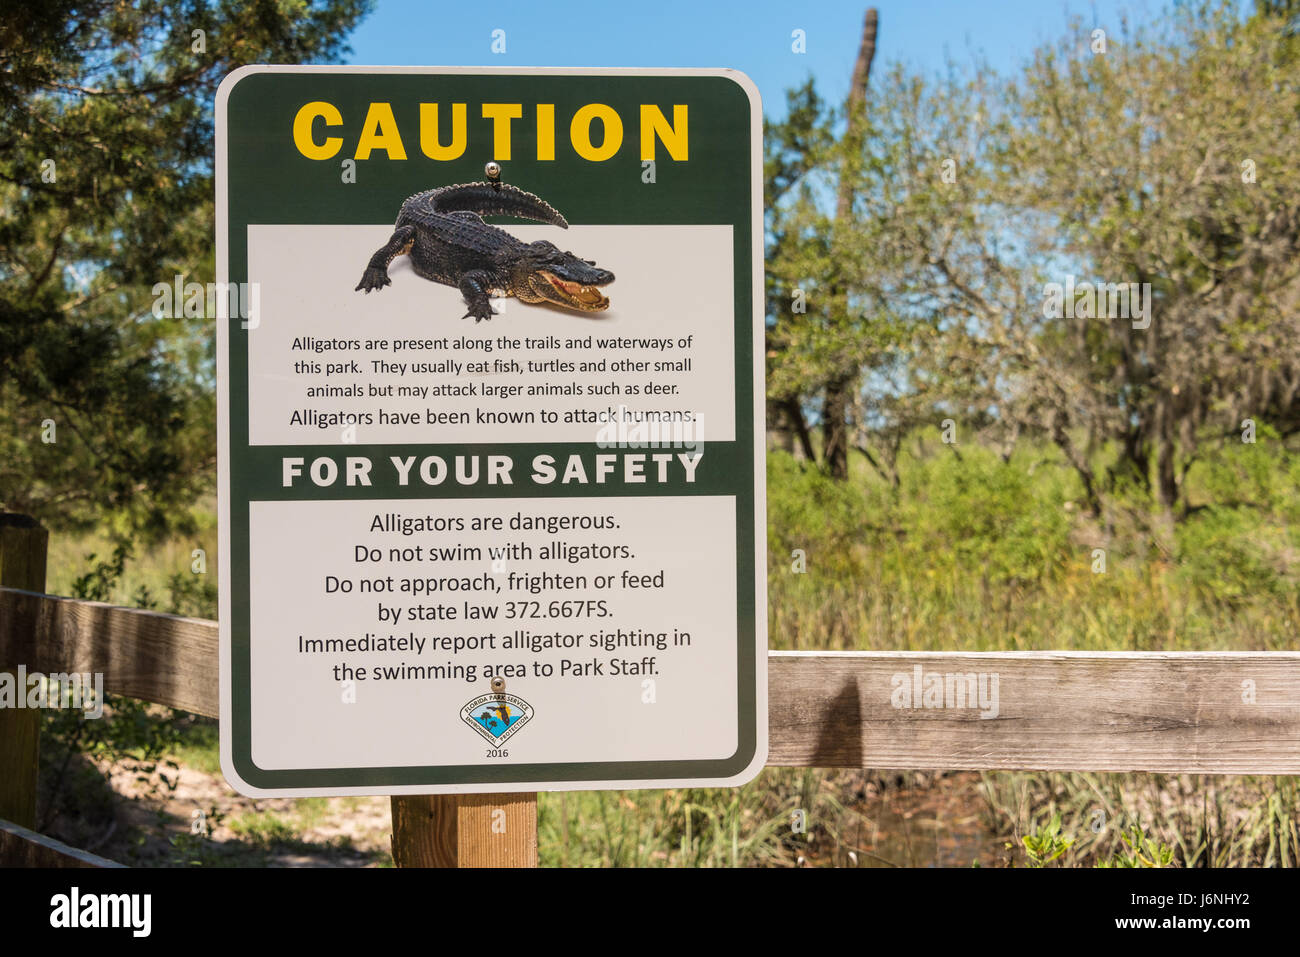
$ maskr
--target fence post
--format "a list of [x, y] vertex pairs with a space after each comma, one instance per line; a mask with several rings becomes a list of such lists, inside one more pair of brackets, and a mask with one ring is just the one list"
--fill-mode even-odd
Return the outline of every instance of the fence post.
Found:
[[537, 800], [535, 792], [511, 794], [428, 795], [392, 796], [392, 848], [396, 867], [502, 867], [529, 868], [537, 866]]
[[[20, 707], [0, 707], [0, 818], [31, 829], [36, 827], [36, 802], [41, 714], [40, 709]], [[48, 532], [33, 519], [23, 515], [0, 512], [0, 586], [38, 592], [45, 591]], [[13, 635], [0, 635], [0, 670], [14, 673], [15, 706], [20, 696], [25, 699], [27, 689], [17, 684], [17, 665], [31, 666], [31, 662], [7, 660], [15, 655], [10, 651], [20, 645]]]

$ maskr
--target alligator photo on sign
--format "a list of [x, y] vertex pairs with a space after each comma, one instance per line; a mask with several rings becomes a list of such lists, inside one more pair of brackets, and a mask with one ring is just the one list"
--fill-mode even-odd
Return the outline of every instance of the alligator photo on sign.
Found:
[[[494, 315], [488, 297], [513, 296], [527, 303], [547, 302], [587, 313], [607, 310], [610, 301], [598, 289], [614, 281], [614, 275], [544, 239], [525, 244], [503, 229], [484, 223], [484, 215], [509, 216], [539, 221], [568, 229], [566, 218], [545, 201], [519, 189], [496, 181], [443, 187], [419, 193], [403, 202], [392, 237], [371, 259], [356, 290], [369, 292], [391, 284], [388, 269], [395, 258], [407, 255], [416, 274], [426, 279], [459, 288], [476, 322]], [[488, 163], [487, 174], [499, 176], [499, 165]]]

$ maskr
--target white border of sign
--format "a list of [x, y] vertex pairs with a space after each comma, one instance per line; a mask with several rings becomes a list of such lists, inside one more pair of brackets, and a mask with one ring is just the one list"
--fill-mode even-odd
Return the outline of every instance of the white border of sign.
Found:
[[[217, 282], [229, 283], [229, 242], [226, 120], [229, 94], [242, 78], [259, 73], [445, 74], [598, 76], [720, 76], [731, 80], [745, 91], [750, 105], [752, 138], [751, 193], [753, 199], [751, 217], [753, 280], [753, 442], [754, 446], [755, 694], [761, 715], [757, 723], [755, 756], [748, 766], [733, 777], [718, 779], [636, 779], [589, 782], [527, 782], [453, 785], [297, 788], [286, 790], [257, 788], [242, 781], [232, 765], [230, 721], [222, 720], [220, 727], [221, 766], [227, 781], [245, 796], [262, 797], [491, 793], [691, 787], [735, 787], [752, 780], [766, 764], [769, 749], [767, 714], [768, 686], [765, 417], [765, 316], [762, 154], [763, 117], [759, 90], [745, 73], [727, 69], [506, 67], [298, 66], [250, 65], [235, 70], [222, 81], [215, 98], [215, 169], [217, 224]], [[222, 715], [231, 715], [231, 535], [229, 507], [230, 473], [228, 368], [229, 322], [227, 297], [217, 296], [218, 455], [220, 702]]]

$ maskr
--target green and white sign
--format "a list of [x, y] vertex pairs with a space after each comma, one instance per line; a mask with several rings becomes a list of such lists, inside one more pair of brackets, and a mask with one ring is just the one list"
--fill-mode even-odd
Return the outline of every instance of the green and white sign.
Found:
[[248, 67], [228, 76], [217, 96], [218, 280], [228, 292], [218, 325], [223, 770], [238, 791], [257, 796], [515, 791], [740, 784], [756, 774], [767, 758], [761, 110], [753, 83], [733, 71]]

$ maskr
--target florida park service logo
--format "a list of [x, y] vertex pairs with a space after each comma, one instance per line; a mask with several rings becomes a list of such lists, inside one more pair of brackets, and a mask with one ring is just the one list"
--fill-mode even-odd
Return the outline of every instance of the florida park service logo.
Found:
[[516, 695], [504, 693], [488, 693], [472, 700], [460, 710], [461, 718], [493, 746], [501, 746], [533, 718], [533, 707]]

